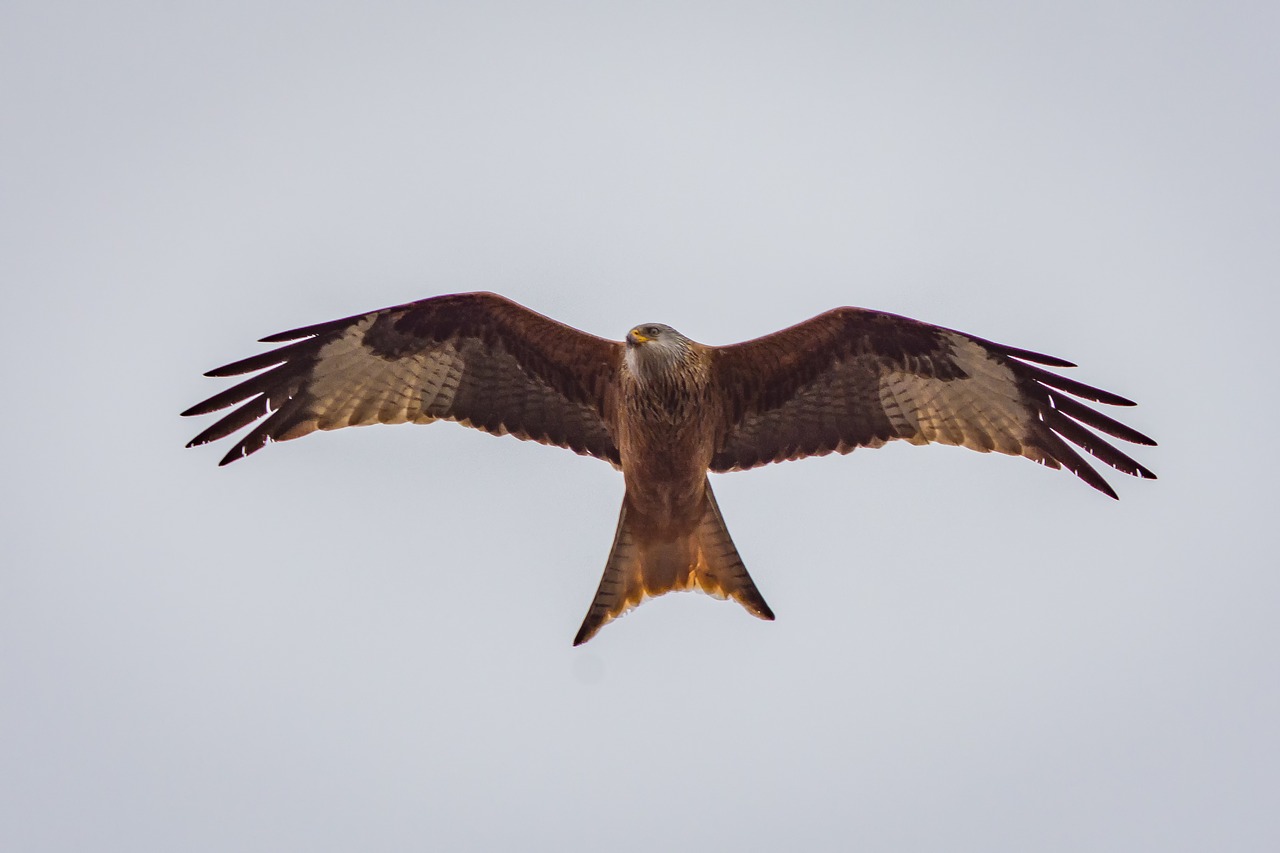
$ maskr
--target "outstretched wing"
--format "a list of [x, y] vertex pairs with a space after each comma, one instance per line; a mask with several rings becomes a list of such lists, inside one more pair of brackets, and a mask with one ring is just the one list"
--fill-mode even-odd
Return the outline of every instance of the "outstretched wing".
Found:
[[190, 447], [221, 439], [250, 424], [256, 424], [221, 460], [222, 465], [257, 451], [268, 442], [298, 438], [313, 431], [377, 423], [428, 423], [442, 418], [490, 432], [556, 445], [618, 464], [618, 451], [604, 420], [605, 397], [621, 355], [622, 345], [580, 332], [492, 293], [473, 293], [442, 296], [272, 335], [261, 341], [288, 345], [208, 371], [207, 376], [222, 377], [264, 371], [186, 410], [183, 415], [205, 414], [241, 404], [188, 443]]
[[1074, 443], [1103, 462], [1130, 475], [1154, 479], [1155, 475], [1085, 426], [1133, 443], [1155, 445], [1150, 438], [1079, 402], [1076, 397], [1111, 405], [1132, 406], [1132, 401], [1046, 371], [1029, 362], [1056, 367], [1075, 366], [1060, 359], [1002, 345], [896, 315], [856, 308], [840, 308], [776, 333], [749, 342], [714, 349], [716, 378], [727, 397], [728, 429], [711, 464], [714, 472], [745, 469], [772, 462], [878, 446], [898, 438], [918, 445], [933, 442], [1024, 456], [1053, 468], [1064, 467], [1104, 493], [1116, 498], [1114, 490], [1067, 442]]

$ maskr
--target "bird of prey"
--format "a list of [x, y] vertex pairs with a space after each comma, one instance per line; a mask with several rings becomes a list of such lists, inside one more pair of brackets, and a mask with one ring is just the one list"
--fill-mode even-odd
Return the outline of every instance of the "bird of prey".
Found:
[[466, 293], [440, 296], [276, 334], [260, 340], [282, 346], [209, 371], [211, 378], [257, 373], [182, 413], [199, 416], [240, 404], [188, 444], [201, 446], [253, 425], [222, 459], [224, 465], [276, 442], [349, 426], [449, 420], [488, 432], [554, 445], [606, 461], [623, 473], [625, 492], [615, 537], [600, 585], [573, 644], [583, 644], [615, 618], [647, 599], [675, 590], [697, 590], [736, 601], [757, 617], [771, 621], [772, 612], [746, 570], [722, 518], [706, 475], [904, 440], [915, 445], [934, 442], [1027, 457], [1051, 468], [1065, 468], [1113, 499], [1115, 492], [1069, 443], [1125, 474], [1152, 479], [1156, 475], [1086, 427], [1129, 442], [1154, 446], [1152, 439], [1075, 399], [1119, 406], [1135, 405], [1124, 398], [1037, 367], [1073, 367], [1070, 362], [888, 313], [844, 306], [756, 340], [725, 346], [705, 346], [658, 322], [637, 325], [619, 343], [581, 332], [493, 293]]

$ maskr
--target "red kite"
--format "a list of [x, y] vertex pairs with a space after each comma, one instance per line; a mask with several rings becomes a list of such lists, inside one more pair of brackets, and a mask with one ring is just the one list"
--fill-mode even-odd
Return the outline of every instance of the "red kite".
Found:
[[732, 598], [760, 619], [774, 619], [730, 540], [706, 473], [743, 470], [769, 463], [881, 445], [897, 438], [917, 445], [934, 442], [1027, 457], [1051, 468], [1065, 468], [1113, 499], [1114, 491], [1067, 441], [1123, 473], [1154, 480], [1156, 475], [1086, 427], [1135, 444], [1154, 445], [1153, 440], [1076, 400], [1131, 407], [1129, 400], [1035, 366], [1066, 368], [1072, 363], [891, 314], [851, 307], [837, 308], [784, 330], [744, 343], [715, 348], [694, 342], [665, 324], [639, 324], [619, 343], [583, 333], [492, 293], [441, 296], [265, 337], [261, 341], [286, 345], [209, 371], [211, 377], [257, 374], [189, 409], [183, 415], [200, 415], [241, 404], [188, 443], [199, 446], [253, 425], [220, 462], [226, 464], [274, 442], [347, 426], [450, 420], [485, 431], [555, 445], [607, 461], [624, 474], [625, 493], [615, 539], [598, 591], [574, 642], [583, 644], [606, 623], [647, 599], [674, 590], [698, 589], [720, 598]]

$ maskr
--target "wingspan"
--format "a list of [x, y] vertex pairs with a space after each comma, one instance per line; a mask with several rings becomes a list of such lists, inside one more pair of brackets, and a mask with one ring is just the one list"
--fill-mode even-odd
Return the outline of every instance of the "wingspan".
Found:
[[269, 441], [289, 440], [320, 430], [379, 423], [428, 423], [442, 418], [493, 433], [560, 446], [618, 464], [618, 451], [605, 421], [607, 387], [621, 355], [622, 345], [586, 334], [489, 292], [437, 297], [269, 336], [262, 341], [287, 345], [209, 371], [206, 376], [223, 377], [263, 371], [181, 413], [189, 417], [240, 405], [189, 442], [190, 447], [218, 440], [254, 423], [254, 427], [221, 459], [223, 465], [261, 449]]
[[1154, 480], [1154, 474], [1085, 426], [1130, 442], [1154, 446], [1152, 439], [1079, 402], [1075, 397], [1111, 405], [1132, 406], [1132, 401], [1044, 370], [1030, 362], [1056, 367], [1075, 366], [1058, 358], [1009, 347], [900, 316], [855, 308], [840, 308], [766, 337], [716, 350], [715, 375], [732, 402], [729, 425], [710, 466], [713, 471], [743, 470], [772, 462], [878, 446], [895, 439], [921, 445], [932, 442], [1024, 456], [1053, 468], [1065, 467], [1102, 493], [1117, 497], [1110, 485], [1068, 444], [1067, 440], [1123, 473]]

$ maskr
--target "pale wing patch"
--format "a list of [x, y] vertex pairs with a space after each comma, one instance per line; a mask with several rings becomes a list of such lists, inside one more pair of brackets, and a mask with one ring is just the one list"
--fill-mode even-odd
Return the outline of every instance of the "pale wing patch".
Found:
[[931, 442], [964, 446], [984, 452], [991, 451], [1020, 455], [1025, 451], [1024, 441], [1029, 432], [1026, 425], [1027, 410], [1021, 399], [1016, 378], [1009, 367], [990, 358], [985, 348], [961, 336], [948, 334], [956, 364], [967, 374], [967, 378], [943, 380], [900, 371], [890, 371], [882, 376], [879, 389], [880, 400], [891, 423], [910, 443], [923, 444]]
[[388, 359], [372, 354], [363, 342], [364, 334], [376, 318], [369, 318], [354, 325], [339, 338], [324, 346], [318, 354], [316, 370], [307, 392], [311, 398], [312, 427], [327, 430], [370, 424], [428, 423], [449, 412], [462, 375], [463, 361], [453, 344], [445, 343], [424, 352]]

